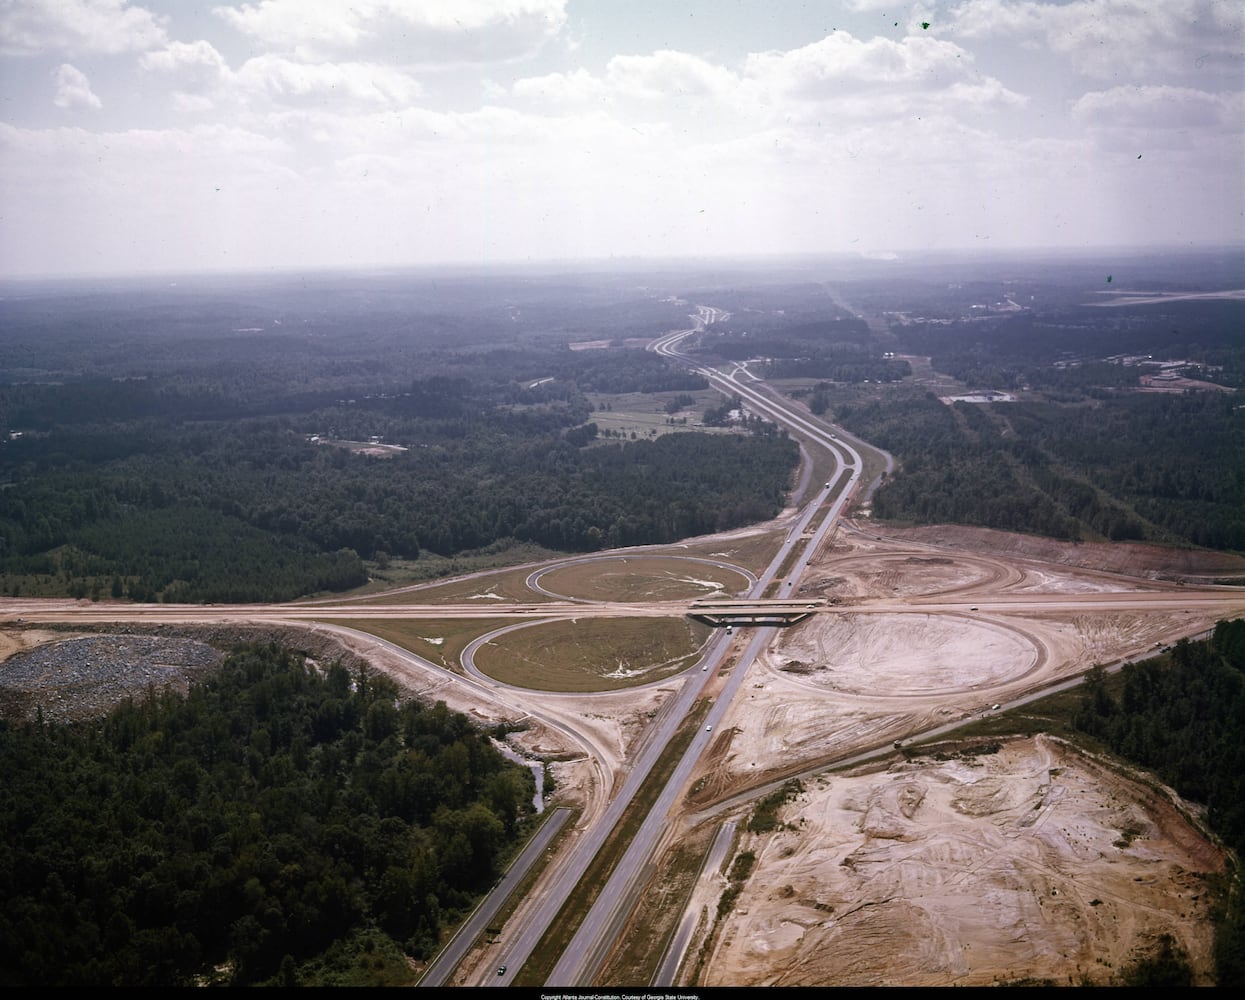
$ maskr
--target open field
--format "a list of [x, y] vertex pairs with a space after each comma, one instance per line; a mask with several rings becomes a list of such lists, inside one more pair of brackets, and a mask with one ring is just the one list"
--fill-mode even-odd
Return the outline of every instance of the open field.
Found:
[[451, 577], [456, 581], [466, 575], [501, 572], [508, 567], [526, 565], [553, 558], [558, 554], [532, 543], [517, 543], [497, 551], [486, 551], [474, 553], [460, 553], [449, 559], [428, 551], [423, 551], [418, 559], [409, 560], [393, 557], [387, 558], [383, 568], [374, 561], [369, 564], [369, 579], [367, 584], [342, 595], [335, 595], [334, 599], [347, 596], [360, 597], [379, 603], [399, 599], [393, 595], [411, 586], [437, 586], [435, 581]]
[[460, 658], [465, 647], [483, 630], [502, 627], [507, 623], [504, 619], [434, 620], [405, 621], [388, 619], [362, 620], [340, 620], [324, 619], [329, 624], [361, 631], [381, 638], [451, 671], [461, 671]]
[[[731, 433], [729, 428], [707, 428], [700, 426], [705, 409], [721, 405], [721, 396], [713, 390], [703, 389], [682, 392], [634, 393], [607, 394], [603, 393], [588, 393], [588, 398], [594, 409], [590, 419], [597, 424], [600, 433], [610, 432], [610, 437], [618, 435], [624, 438], [652, 438], [663, 434], [689, 431]], [[695, 401], [693, 405], [672, 413], [666, 413], [665, 406], [667, 401], [679, 395], [691, 395]]]
[[483, 644], [475, 657], [478, 669], [505, 684], [551, 692], [581, 692], [614, 690], [659, 681], [690, 667], [708, 635], [708, 628], [685, 618], [602, 621], [589, 619], [517, 626]]
[[536, 583], [542, 590], [559, 595], [591, 600], [652, 601], [676, 600], [736, 594], [745, 591], [749, 581], [739, 570], [718, 562], [696, 558], [638, 554], [605, 559], [597, 557], [555, 566], [537, 578]]
[[988, 985], [1032, 979], [1059, 985], [1103, 984], [1169, 933], [1189, 955], [1200, 981], [1206, 982], [1211, 964], [1211, 880], [1226, 862], [1163, 797], [1047, 737], [1006, 741], [995, 753], [933, 754], [816, 779], [779, 813], [782, 827], [772, 834], [745, 834], [738, 847], [757, 854], [756, 866], [724, 923], [705, 967], [703, 985], [876, 985], [905, 986]]
[[484, 571], [442, 582], [422, 584], [390, 591], [384, 594], [367, 597], [367, 604], [403, 604], [415, 601], [425, 604], [442, 604], [478, 601], [482, 607], [507, 601], [537, 602], [546, 599], [526, 586], [526, 580], [534, 568], [529, 565], [516, 568]]
[[[1163, 933], [1171, 933], [1206, 976], [1211, 885], [1201, 875], [1219, 870], [1221, 859], [1163, 792], [1089, 760], [1058, 742], [999, 733], [1000, 753], [941, 759], [915, 745], [852, 774], [814, 777], [835, 761], [947, 724], [1002, 720], [991, 708], [1083, 671], [1210, 628], [1223, 605], [1151, 608], [1153, 597], [1179, 602], [1195, 590], [1164, 579], [1240, 574], [1239, 557], [1138, 545], [1076, 545], [973, 529], [885, 529], [864, 523], [842, 526], [809, 567], [804, 592], [839, 604], [774, 637], [753, 665], [692, 778], [669, 833], [670, 858], [655, 864], [659, 884], [673, 864], [682, 900], [688, 884], [685, 835], [706, 843], [705, 828], [732, 817], [744, 827], [758, 795], [790, 775], [802, 775], [805, 792], [779, 813], [780, 831], [748, 835], [738, 846], [756, 853], [756, 867], [719, 923], [711, 919], [726, 882], [710, 871], [690, 891], [689, 911], [703, 913], [691, 952], [705, 957], [697, 983], [789, 983], [981, 984], [1027, 977], [1104, 982]], [[536, 600], [528, 567], [407, 592], [402, 601], [480, 601], [481, 618], [348, 619], [309, 626], [426, 698], [443, 701], [486, 725], [524, 723], [506, 738], [517, 751], [550, 764], [559, 801], [584, 808], [580, 830], [599, 813], [709, 633], [681, 618], [593, 618], [590, 604], [578, 619], [526, 625], [490, 638], [479, 650], [480, 684], [453, 672], [470, 641], [515, 620], [486, 614], [511, 600]], [[552, 565], [543, 582], [574, 598], [663, 600], [702, 591], [700, 580], [735, 587], [745, 575], [655, 553], [630, 552]], [[778, 523], [691, 542], [677, 552], [759, 568], [774, 551]], [[642, 898], [664, 904], [636, 911], [648, 941], [664, 941], [679, 915], [670, 895], [653, 891]], [[12, 653], [52, 636], [27, 624], [3, 634]], [[1067, 597], [1050, 611], [1006, 608], [1009, 597]], [[704, 691], [712, 699], [736, 668], [730, 659]], [[413, 650], [433, 665], [424, 666], [359, 631]], [[1227, 604], [1245, 615], [1245, 594], [1219, 590]], [[1101, 597], [1124, 598], [1109, 607], [1077, 605]], [[486, 971], [492, 953], [485, 947], [472, 967]]]

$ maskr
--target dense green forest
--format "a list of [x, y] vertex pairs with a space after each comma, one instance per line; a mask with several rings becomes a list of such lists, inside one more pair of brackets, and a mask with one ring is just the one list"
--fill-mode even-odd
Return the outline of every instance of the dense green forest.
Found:
[[[821, 380], [796, 391], [816, 414], [825, 414], [897, 457], [901, 468], [876, 494], [873, 512], [881, 518], [922, 523], [965, 523], [1068, 539], [1143, 540], [1245, 551], [1245, 413], [1233, 393], [1149, 394], [1122, 391], [1137, 386], [1140, 369], [1120, 356], [1191, 359], [1200, 363], [1188, 373], [1229, 386], [1245, 383], [1245, 346], [1241, 333], [1244, 307], [1239, 300], [1184, 300], [1126, 307], [1093, 305], [1095, 290], [1007, 278], [897, 288], [864, 281], [844, 283], [849, 298], [868, 302], [891, 319], [889, 337], [844, 314], [824, 286], [784, 285], [741, 290], [715, 298], [733, 308], [729, 318], [714, 323], [696, 340], [694, 349], [707, 359], [762, 359], [751, 368], [770, 377]], [[911, 376], [911, 366], [896, 352], [931, 356], [932, 367], [972, 386], [1025, 391], [1026, 401], [1003, 404], [945, 404], [908, 384], [870, 390], [864, 383], [896, 383]], [[723, 420], [726, 405], [706, 412], [706, 424]], [[1160, 282], [1159, 287], [1196, 287], [1178, 280]]]
[[[862, 437], [896, 454], [902, 469], [876, 495], [875, 510], [880, 517], [923, 523], [965, 523], [1071, 539], [1146, 540], [1245, 551], [1245, 412], [1235, 392], [1137, 393], [1141, 359], [1188, 361], [1186, 375], [1228, 387], [1245, 386], [1245, 303], [1238, 299], [1179, 299], [1115, 307], [1103, 270], [1097, 288], [1069, 274], [1061, 283], [1015, 277], [888, 289], [865, 285], [850, 292], [859, 301], [890, 304], [891, 330], [899, 352], [930, 356], [932, 367], [972, 387], [1020, 392], [1021, 402], [943, 405], [931, 394], [904, 390], [838, 403], [828, 384], [810, 393], [810, 407], [826, 411]], [[1239, 255], [1208, 255], [1166, 268], [1133, 260], [1121, 262], [1132, 290], [1194, 292], [1244, 282]], [[983, 275], [1006, 264], [982, 266]]]
[[170, 693], [125, 703], [100, 722], [64, 726], [0, 722], [0, 836], [5, 846], [0, 867], [0, 984], [7, 986], [190, 986], [199, 976], [236, 985], [257, 984], [322, 965], [324, 954], [379, 935], [413, 956], [427, 957], [437, 948], [442, 927], [458, 920], [497, 876], [499, 863], [532, 812], [532, 773], [507, 761], [461, 714], [399, 701], [397, 689], [387, 678], [335, 665], [318, 672], [294, 654], [272, 646], [237, 649], [219, 670], [185, 697]]
[[862, 320], [855, 318], [837, 318], [812, 321], [800, 311], [793, 318], [783, 309], [777, 315], [761, 317], [754, 311], [746, 311], [743, 317], [716, 323], [690, 346], [691, 352], [708, 359], [744, 360], [765, 359], [756, 367], [757, 373], [776, 378], [809, 377], [852, 383], [897, 381], [912, 373], [908, 361], [886, 356], [888, 352], [878, 343]]
[[[1117, 682], [1097, 667], [1087, 675], [1083, 703], [1074, 720], [1076, 727], [1100, 740], [1117, 753], [1152, 770], [1183, 797], [1207, 805], [1207, 823], [1238, 857], [1245, 855], [1245, 619], [1220, 622], [1209, 640], [1200, 642], [1181, 640], [1164, 656], [1124, 665]], [[1216, 961], [1219, 986], [1245, 984], [1245, 899], [1239, 898], [1239, 886], [1216, 936]]]
[[[796, 444], [764, 427], [749, 435], [667, 435], [654, 440], [594, 443], [594, 425], [560, 431], [557, 415], [475, 413], [456, 419], [398, 418], [346, 410], [314, 414], [300, 422], [278, 418], [191, 426], [160, 421], [58, 430], [41, 440], [32, 434], [0, 450], [14, 479], [0, 494], [0, 573], [61, 575], [70, 590], [103, 580], [106, 596], [172, 600], [280, 600], [319, 590], [339, 590], [364, 582], [363, 559], [387, 555], [416, 560], [424, 549], [447, 556], [510, 539], [571, 551], [675, 540], [770, 517], [777, 513], [797, 457]], [[329, 424], [335, 433], [367, 441], [369, 430], [386, 429], [385, 439], [412, 442], [392, 457], [377, 458], [309, 441], [306, 429]]]
[[[736, 433], [707, 435], [672, 417], [664, 435], [625, 441], [614, 427], [598, 431], [588, 394], [605, 409], [611, 394], [652, 394], [654, 411], [687, 409], [707, 382], [653, 354], [618, 345], [685, 325], [695, 302], [730, 310], [686, 345], [709, 363], [757, 358], [756, 373], [807, 381], [798, 391], [810, 406], [897, 455], [901, 468], [875, 497], [878, 516], [916, 522], [953, 521], [1074, 539], [1147, 540], [1245, 550], [1245, 415], [1230, 395], [1181, 397], [1128, 394], [1139, 369], [1118, 359], [1129, 353], [1198, 361], [1200, 375], [1229, 387], [1245, 384], [1241, 301], [1175, 301], [1125, 307], [1099, 306], [1107, 273], [1094, 261], [985, 258], [966, 264], [935, 256], [897, 272], [891, 263], [827, 264], [837, 281], [810, 280], [803, 264], [764, 275], [726, 267], [714, 274], [335, 275], [199, 279], [178, 283], [30, 284], [0, 298], [0, 593], [176, 601], [279, 600], [362, 585], [373, 567], [424, 556], [496, 558], [530, 545], [561, 552], [667, 541], [763, 519], [779, 511], [799, 452], [763, 421], [734, 422], [729, 402], [703, 409], [703, 423]], [[1137, 289], [1231, 288], [1242, 267], [1232, 255], [1195, 254], [1186, 259], [1117, 259], [1114, 273]], [[947, 407], [912, 386], [906, 353], [931, 356], [934, 368], [972, 385], [1021, 391], [1022, 404]], [[389, 446], [379, 457], [359, 453], [367, 441]], [[873, 316], [867, 325], [840, 297]]]
[[1245, 348], [1240, 331], [1245, 312], [1240, 301], [1185, 301], [1170, 306], [1061, 308], [1057, 310], [936, 323], [918, 322], [895, 330], [906, 351], [929, 356], [935, 369], [952, 375], [974, 387], [1005, 389], [1032, 388], [1050, 389], [1137, 385], [1138, 368], [1121, 363], [1122, 356], [1195, 361], [1191, 375], [1230, 386], [1245, 386]]
[[[623, 349], [571, 350], [576, 336], [614, 343], [624, 334], [667, 329], [687, 314], [669, 302], [605, 283], [470, 282], [403, 289], [392, 282], [325, 280], [306, 290], [260, 282], [181, 293], [155, 289], [0, 301], [0, 357], [0, 592], [169, 601], [270, 601], [355, 587], [368, 581], [367, 564], [535, 545], [560, 552], [669, 541], [767, 518], [779, 511], [798, 456], [796, 445], [764, 424], [730, 435], [679, 434], [625, 442], [599, 435], [586, 394], [645, 393], [678, 397], [707, 387], [706, 381], [651, 353]], [[381, 457], [360, 452], [368, 441], [390, 446]]]
[[876, 493], [874, 508], [879, 517], [927, 523], [956, 522], [1069, 539], [1150, 540], [1245, 551], [1245, 413], [1234, 396], [1215, 393], [1179, 394], [1126, 394], [1069, 405], [1046, 402], [945, 405], [931, 394], [910, 394], [836, 407], [834, 417], [853, 432], [897, 455], [903, 470]]

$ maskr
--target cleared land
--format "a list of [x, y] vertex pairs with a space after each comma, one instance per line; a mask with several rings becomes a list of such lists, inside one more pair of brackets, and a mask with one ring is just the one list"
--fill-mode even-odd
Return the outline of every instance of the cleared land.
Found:
[[703, 985], [987, 985], [1031, 979], [1063, 984], [1103, 983], [1168, 933], [1183, 947], [1204, 982], [1211, 965], [1210, 890], [1204, 875], [1223, 871], [1224, 860], [1160, 794], [1098, 765], [1055, 740], [1040, 737], [1010, 741], [994, 753], [915, 757], [889, 766], [818, 778], [780, 813], [783, 829], [771, 834], [744, 836], [739, 846], [757, 853], [756, 866], [722, 926], [705, 967]]
[[535, 582], [543, 590], [557, 595], [593, 600], [634, 601], [653, 601], [676, 600], [743, 593], [750, 580], [736, 568], [724, 564], [691, 557], [634, 556], [593, 558], [557, 566], [539, 575]]
[[[1170, 932], [1205, 982], [1210, 975], [1210, 876], [1222, 870], [1223, 857], [1166, 792], [1085, 758], [1054, 739], [1000, 739], [1000, 753], [940, 759], [908, 744], [914, 733], [994, 715], [992, 707], [1101, 663], [1139, 654], [1214, 625], [1211, 613], [1146, 610], [1143, 600], [1111, 611], [971, 612], [964, 605], [1010, 594], [1079, 595], [1181, 593], [1161, 576], [1240, 573], [1240, 558], [1138, 545], [1089, 547], [970, 529], [941, 528], [877, 534], [870, 528], [844, 531], [811, 569], [806, 590], [848, 607], [782, 631], [757, 660], [688, 787], [684, 815], [675, 819], [649, 897], [657, 900], [659, 885], [687, 883], [683, 842], [703, 842], [727, 818], [745, 827], [759, 794], [798, 774], [806, 790], [779, 812], [780, 832], [742, 837], [736, 850], [756, 853], [755, 870], [719, 920], [718, 903], [730, 883], [721, 872], [705, 873], [678, 914], [642, 904], [629, 933], [668, 934], [685, 911], [699, 927], [677, 982], [690, 985], [963, 985], [1034, 979], [1104, 982]], [[894, 740], [906, 743], [886, 761], [846, 775], [818, 773], [818, 767]], [[956, 613], [871, 612], [869, 606], [944, 595], [961, 603]], [[640, 965], [615, 964], [602, 983], [640, 974]]]
[[[586, 395], [594, 409], [590, 421], [596, 423], [603, 438], [607, 434], [615, 439], [653, 438], [664, 434], [691, 431], [728, 433], [731, 429], [702, 427], [701, 422], [704, 410], [721, 404], [721, 397], [711, 388], [687, 392], [629, 393], [610, 394], [590, 393]], [[668, 401], [679, 395], [690, 395], [695, 401], [692, 405], [674, 412], [667, 412], [665, 406]]]
[[583, 692], [612, 690], [661, 681], [691, 666], [709, 633], [706, 627], [685, 618], [658, 619], [585, 620], [513, 626], [481, 647], [474, 660], [478, 669], [505, 684], [545, 691]]
[[[688, 886], [689, 843], [706, 843], [719, 822], [734, 818], [743, 828], [767, 782], [802, 773], [805, 792], [778, 814], [782, 829], [740, 843], [757, 854], [756, 866], [720, 922], [715, 917], [725, 880], [711, 871], [697, 882], [688, 906], [701, 920], [680, 980], [688, 983], [967, 984], [1033, 978], [1102, 981], [1169, 932], [1207, 975], [1210, 886], [1201, 876], [1220, 870], [1220, 855], [1160, 790], [1092, 762], [1052, 740], [998, 738], [1000, 752], [939, 759], [908, 743], [914, 732], [992, 715], [991, 707], [1081, 671], [1211, 627], [1217, 612], [1147, 608], [1148, 597], [1187, 594], [1198, 581], [1245, 576], [1240, 557], [1131, 545], [1074, 545], [974, 529], [883, 529], [863, 523], [840, 530], [809, 571], [804, 592], [827, 600], [827, 612], [780, 633], [755, 663], [689, 786], [683, 813], [672, 818], [669, 857], [657, 859], [655, 885]], [[462, 677], [456, 659], [469, 642], [504, 620], [426, 619], [289, 626], [284, 636], [323, 662], [345, 649], [426, 699], [441, 700], [487, 725], [518, 725], [507, 739], [520, 753], [549, 763], [560, 802], [582, 807], [579, 830], [594, 821], [705, 637], [683, 619], [590, 619], [541, 623], [496, 636], [479, 659], [499, 679]], [[699, 595], [707, 579], [733, 589], [744, 574], [711, 575], [705, 564], [638, 553], [554, 568], [545, 580], [574, 597], [617, 596], [656, 600]], [[532, 597], [528, 567], [419, 590], [435, 600], [479, 601], [483, 610]], [[700, 540], [669, 551], [757, 567], [777, 543], [771, 526]], [[633, 919], [652, 941], [664, 941], [681, 912], [677, 896], [653, 890]], [[899, 739], [906, 746], [883, 763], [851, 774], [811, 777], [833, 761]], [[0, 634], [6, 656], [64, 636], [23, 625]], [[1006, 596], [1067, 595], [1067, 606], [1051, 611], [1006, 611]], [[255, 634], [221, 624], [216, 635], [189, 623], [152, 628], [221, 641]], [[1075, 601], [1102, 595], [1137, 596], [1111, 609], [1078, 610]], [[421, 653], [427, 664], [353, 630], [361, 627]], [[495, 956], [487, 945], [474, 958], [483, 978]], [[92, 664], [102, 674], [129, 670], [119, 659]], [[957, 609], [935, 613], [915, 602], [942, 599]], [[602, 982], [637, 981], [617, 964]], [[1245, 615], [1245, 592], [1228, 595]], [[652, 948], [631, 962], [657, 961]]]

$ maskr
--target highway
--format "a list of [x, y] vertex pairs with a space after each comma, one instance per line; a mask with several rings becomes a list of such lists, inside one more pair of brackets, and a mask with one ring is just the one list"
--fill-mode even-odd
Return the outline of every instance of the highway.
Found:
[[[664, 987], [673, 985], [700, 916], [699, 912], [689, 909], [684, 915], [671, 939], [655, 975], [652, 985]], [[730, 855], [736, 831], [736, 822], [728, 821], [720, 825], [696, 879], [713, 878], [715, 872], [719, 872]]]
[[[427, 604], [375, 605], [232, 605], [206, 609], [188, 605], [146, 605], [64, 599], [11, 599], [0, 610], [0, 623], [35, 624], [70, 622], [80, 625], [122, 623], [194, 624], [307, 623], [334, 620], [345, 622], [516, 618], [516, 623], [593, 618], [677, 617], [711, 609], [713, 605], [699, 601], [556, 603], [531, 605]], [[1241, 588], [1206, 585], [1182, 590], [1109, 592], [1079, 594], [1043, 593], [848, 599], [839, 605], [810, 604], [797, 599], [758, 599], [724, 605], [742, 616], [797, 608], [814, 615], [919, 613], [1103, 611], [1142, 609], [1153, 611], [1230, 611], [1241, 606]], [[837, 499], [831, 510], [783, 580], [797, 581], [806, 564], [806, 557], [831, 531], [842, 505]], [[761, 588], [777, 576], [773, 564], [757, 585]]]
[[[686, 673], [677, 693], [665, 701], [606, 804], [585, 815], [600, 817], [575, 834], [569, 849], [554, 861], [520, 917], [508, 923], [499, 960], [478, 976], [475, 985], [509, 985], [524, 965], [681, 726], [711, 686], [717, 696], [651, 811], [547, 980], [547, 986], [590, 986], [608, 955], [648, 875], [670, 813], [701, 755], [710, 747], [754, 658], [775, 639], [776, 629], [763, 626], [738, 642], [721, 630], [706, 645], [702, 659]], [[416, 603], [369, 605], [356, 600], [276, 605], [197, 606], [143, 605], [63, 600], [13, 600], [0, 609], [0, 622], [102, 624], [125, 622], [205, 624], [292, 623], [330, 631], [350, 631], [346, 624], [366, 620], [513, 619], [512, 623], [474, 640], [462, 656], [467, 676], [446, 675], [447, 679], [509, 702], [505, 684], [476, 671], [471, 657], [479, 646], [511, 628], [542, 622], [588, 618], [667, 617], [696, 613], [698, 601], [608, 602], [558, 595], [540, 584], [547, 567], [534, 569], [527, 579], [533, 592], [549, 599], [522, 603]], [[753, 577], [745, 599], [731, 606], [741, 614], [790, 607], [811, 560], [833, 533], [846, 506], [877, 483], [863, 485], [864, 459], [848, 438], [764, 390], [744, 363], [725, 373], [699, 365], [679, 351], [680, 342], [726, 314], [710, 307], [699, 307], [695, 327], [658, 338], [650, 348], [702, 374], [718, 391], [737, 396], [754, 412], [772, 420], [834, 459], [828, 485], [804, 479], [797, 493], [808, 497], [766, 570]], [[817, 615], [927, 613], [973, 614], [1134, 609], [1213, 612], [1225, 616], [1241, 613], [1241, 590], [1207, 588], [1119, 593], [1034, 593], [858, 599], [834, 607], [814, 602], [804, 610]], [[544, 723], [558, 728], [598, 761], [604, 756], [566, 720], [534, 711]], [[460, 959], [457, 952], [442, 958], [428, 984], [445, 982]], [[365, 637], [416, 662], [419, 658], [380, 639]], [[724, 681], [718, 675], [732, 653], [739, 654]], [[565, 562], [625, 557], [605, 555], [580, 557]], [[602, 788], [611, 789], [611, 777], [602, 775]], [[465, 933], [464, 950], [476, 937]], [[496, 975], [495, 966], [505, 966], [505, 975]]]
[[553, 843], [570, 816], [570, 811], [564, 808], [554, 810], [522, 852], [449, 943], [428, 967], [418, 985], [422, 987], [440, 987], [446, 985], [448, 979], [476, 942], [487, 930], [502, 908], [522, 883], [527, 873]]
[[[775, 638], [775, 628], [758, 628], [752, 635], [705, 720], [614, 872], [545, 983], [549, 988], [590, 986], [613, 948], [648, 876], [671, 810], [687, 783], [698, 759], [709, 746], [756, 656]], [[718, 316], [718, 311], [700, 307], [697, 327], [658, 338], [651, 348], [701, 373], [719, 390], [739, 396], [748, 406], [827, 451], [836, 462], [828, 484], [806, 506], [749, 596], [757, 599], [776, 581], [780, 598], [794, 592], [814, 555], [836, 526], [844, 508], [857, 493], [864, 467], [862, 456], [851, 444], [783, 401], [764, 394], [738, 378], [746, 369], [738, 365], [730, 375], [699, 366], [678, 351], [678, 344]], [[1182, 609], [1191, 594], [1111, 594], [1107, 595], [1019, 595], [996, 602], [1010, 610], [1058, 607], [1116, 609], [1123, 606], [1137, 607], [1139, 595], [1148, 607]], [[943, 600], [878, 603], [877, 610], [920, 610], [988, 611], [994, 600], [985, 605], [978, 599], [957, 604]], [[680, 694], [679, 711], [665, 714], [656, 735], [663, 746], [676, 731], [684, 707], [705, 687], [693, 675]], [[1208, 602], [1220, 601], [1225, 609], [1241, 607], [1240, 591], [1203, 597]], [[709, 665], [716, 672], [721, 656], [715, 651]], [[814, 613], [834, 613], [839, 609], [822, 607]], [[868, 607], [857, 604], [850, 609], [857, 614]], [[887, 472], [893, 468], [891, 457], [885, 455]], [[875, 750], [860, 755], [862, 760], [877, 754]], [[820, 517], [811, 536], [808, 529]]]
[[[774, 639], [774, 628], [758, 628], [752, 635], [705, 720], [636, 835], [546, 982], [547, 987], [569, 987], [590, 985], [617, 938], [640, 889], [676, 801], [743, 682], [753, 659]], [[829, 482], [837, 484], [844, 465], [843, 452], [850, 456], [848, 477], [837, 492], [824, 488], [817, 491], [789, 531], [781, 547], [748, 595], [756, 600], [777, 580], [781, 597], [794, 590], [809, 561], [836, 524], [843, 509], [853, 495], [864, 465], [860, 455], [852, 447], [840, 444], [831, 432], [804, 419], [799, 413], [709, 369], [700, 368], [676, 349], [679, 342], [697, 330], [714, 311], [699, 307], [701, 322], [692, 330], [678, 332], [657, 340], [652, 349], [698, 371], [720, 389], [738, 394], [781, 425], [798, 432], [829, 451], [837, 463]], [[678, 709], [665, 714], [649, 747], [668, 745], [712, 674], [703, 672], [700, 684], [694, 671], [677, 698]], [[726, 650], [721, 645], [710, 653], [709, 670], [716, 673]], [[822, 518], [816, 530], [808, 536], [809, 527], [818, 516]]]
[[[546, 883], [523, 925], [509, 933], [498, 964], [506, 973], [483, 975], [476, 985], [508, 985], [534, 950], [621, 818], [659, 758], [718, 671], [730, 649], [729, 635], [720, 632], [708, 644], [698, 670], [692, 669], [676, 695], [663, 708], [645, 738], [644, 744], [601, 820], [587, 829]], [[675, 800], [695, 764], [712, 738], [712, 727], [724, 715], [753, 658], [773, 639], [773, 628], [761, 628], [753, 634], [717, 700], [641, 828], [551, 974], [547, 985], [577, 986], [592, 981], [633, 901]], [[757, 409], [829, 450], [837, 462], [831, 480], [839, 489], [818, 488], [763, 574], [758, 577], [747, 595], [759, 606], [763, 606], [762, 597], [788, 564], [778, 591], [794, 590], [794, 585], [852, 497], [864, 467], [860, 455], [825, 429], [748, 388], [740, 392]], [[608, 613], [600, 603], [563, 605], [552, 603], [521, 612], [560, 617]], [[677, 342], [700, 327], [660, 338], [652, 347], [659, 353], [691, 365], [677, 350]], [[734, 393], [734, 380], [716, 374], [705, 374], [722, 390]], [[615, 605], [617, 613], [650, 613], [654, 605]], [[463, 659], [467, 664], [486, 636], [469, 645]], [[702, 306], [700, 317], [717, 316], [715, 311]], [[846, 481], [838, 484], [843, 467], [851, 469]], [[531, 585], [539, 586], [539, 571], [528, 578]], [[665, 603], [659, 610], [672, 614], [673, 606]], [[808, 534], [813, 521], [821, 515], [817, 528]]]

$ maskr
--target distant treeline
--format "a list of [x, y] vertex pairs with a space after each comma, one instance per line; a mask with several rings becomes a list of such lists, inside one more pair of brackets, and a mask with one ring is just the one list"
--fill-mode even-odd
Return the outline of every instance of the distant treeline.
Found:
[[1137, 385], [1140, 367], [1102, 360], [1119, 356], [1190, 361], [1197, 363], [1196, 377], [1232, 386], [1245, 386], [1245, 344], [1240, 331], [1245, 328], [1245, 301], [1187, 301], [1131, 307], [1082, 307], [944, 323], [920, 323], [894, 328], [906, 352], [930, 356], [933, 367], [968, 383], [972, 387], [1007, 389], [1019, 388], [1084, 390], [1102, 386]]
[[425, 959], [437, 949], [443, 927], [460, 919], [496, 878], [500, 861], [532, 811], [532, 772], [509, 762], [461, 714], [399, 701], [397, 689], [387, 678], [334, 665], [320, 673], [297, 655], [274, 647], [248, 647], [235, 652], [218, 672], [183, 696], [171, 693], [126, 703], [102, 721], [68, 726], [0, 721], [0, 836], [5, 846], [0, 872], [0, 984], [11, 987], [87, 987], [190, 986], [200, 979], [238, 985], [297, 981], [296, 968], [365, 930], [379, 931], [411, 955]]
[[[431, 375], [398, 392], [359, 395], [322, 409], [265, 418], [190, 419], [187, 397], [143, 386], [143, 405], [168, 413], [138, 417], [122, 393], [124, 417], [110, 418], [105, 407], [115, 383], [15, 387], [8, 400], [26, 429], [0, 446], [0, 575], [55, 578], [70, 595], [176, 601], [285, 600], [314, 591], [346, 589], [366, 582], [364, 560], [385, 556], [416, 560], [425, 549], [445, 557], [515, 539], [566, 552], [666, 541], [733, 527], [777, 514], [798, 456], [795, 444], [761, 424], [749, 435], [676, 435], [624, 443], [600, 443], [578, 381], [555, 380], [527, 389], [513, 383]], [[688, 377], [652, 357], [630, 372], [627, 358], [602, 355], [581, 370], [590, 386], [634, 376], [634, 385], [688, 386]], [[364, 441], [374, 437], [407, 449], [378, 459], [310, 439]]]
[[1124, 394], [1067, 406], [1054, 403], [943, 404], [931, 394], [901, 396], [837, 407], [834, 417], [866, 440], [896, 454], [902, 471], [876, 493], [874, 510], [879, 517], [923, 523], [967, 523], [1069, 539], [1149, 540], [1184, 543], [1220, 549], [1245, 550], [1245, 419], [1235, 396], [1213, 393], [1171, 395]]

